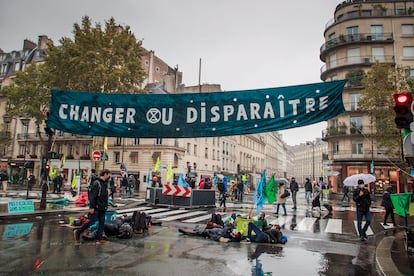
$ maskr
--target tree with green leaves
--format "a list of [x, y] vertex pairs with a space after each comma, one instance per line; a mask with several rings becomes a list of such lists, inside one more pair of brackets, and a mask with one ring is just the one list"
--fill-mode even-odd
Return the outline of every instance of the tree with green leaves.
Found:
[[45, 59], [46, 68], [45, 72], [50, 83], [50, 87], [54, 89], [112, 93], [141, 93], [144, 91], [140, 87], [145, 77], [145, 73], [141, 65], [141, 58], [145, 54], [145, 50], [141, 46], [141, 42], [137, 41], [135, 37], [128, 26], [124, 27], [120, 27], [113, 18], [106, 22], [104, 31], [99, 23], [93, 28], [89, 17], [85, 16], [82, 20], [82, 25], [74, 24], [74, 39], [64, 38], [60, 40], [61, 46], [57, 46], [49, 45], [48, 54]]
[[86, 16], [82, 18], [82, 25], [74, 24], [74, 40], [66, 37], [60, 40], [61, 46], [48, 45], [47, 54], [44, 63], [27, 65], [25, 71], [17, 73], [13, 84], [2, 88], [1, 94], [7, 98], [7, 114], [24, 117], [34, 118], [38, 131], [50, 103], [50, 89], [85, 91], [107, 93], [145, 93], [140, 87], [145, 77], [145, 73], [141, 65], [141, 59], [145, 52], [141, 45], [141, 42], [136, 40], [129, 27], [120, 27], [113, 18], [106, 22], [104, 31], [98, 22], [93, 28], [90, 18]]
[[403, 151], [401, 130], [397, 129], [394, 121], [395, 115], [393, 109], [394, 103], [392, 98], [392, 94], [403, 91], [411, 91], [408, 85], [403, 68], [376, 62], [371, 68], [362, 81], [363, 89], [361, 97], [358, 104], [359, 108], [371, 116], [371, 122], [373, 125], [373, 132], [367, 136], [375, 141], [378, 149], [386, 150], [386, 155], [400, 160], [399, 164], [400, 168], [406, 169], [406, 164], [403, 158]]

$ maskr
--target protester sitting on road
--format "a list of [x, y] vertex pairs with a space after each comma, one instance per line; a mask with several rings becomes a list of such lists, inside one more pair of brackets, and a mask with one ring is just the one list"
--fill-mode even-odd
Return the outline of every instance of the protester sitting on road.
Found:
[[268, 230], [269, 226], [268, 227], [268, 223], [265, 217], [265, 212], [261, 211], [259, 214], [258, 219], [253, 222], [259, 227], [259, 229], [263, 231]]
[[[254, 223], [249, 221], [248, 225], [248, 229], [247, 234], [245, 241], [250, 242], [248, 241], [259, 243], [279, 243], [283, 244], [287, 241], [284, 239], [282, 239], [283, 235], [281, 231], [281, 227], [277, 224], [273, 225], [270, 229], [265, 231], [261, 231], [258, 226]], [[255, 235], [252, 234], [253, 230], [255, 234]]]

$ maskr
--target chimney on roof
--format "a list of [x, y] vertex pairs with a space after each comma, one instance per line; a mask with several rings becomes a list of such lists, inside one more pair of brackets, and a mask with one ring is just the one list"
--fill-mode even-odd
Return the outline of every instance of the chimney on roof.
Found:
[[33, 42], [27, 39], [25, 39], [24, 42], [23, 46], [23, 50], [31, 50], [35, 49], [37, 45]]
[[43, 35], [39, 35], [38, 39], [38, 43], [37, 47], [40, 49], [47, 49], [47, 44], [49, 43], [53, 44], [53, 41], [52, 40], [47, 37], [49, 36]]

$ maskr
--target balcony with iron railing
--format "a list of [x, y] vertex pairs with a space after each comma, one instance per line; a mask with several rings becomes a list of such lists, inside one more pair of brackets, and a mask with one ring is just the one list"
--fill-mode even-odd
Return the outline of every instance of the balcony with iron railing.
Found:
[[329, 40], [323, 44], [320, 48], [320, 59], [325, 62], [327, 55], [330, 51], [342, 46], [354, 44], [369, 44], [376, 43], [374, 44], [382, 43], [386, 43], [390, 44], [394, 42], [393, 35], [392, 33], [383, 33], [379, 34], [365, 33], [358, 34], [354, 34], [342, 35], [342, 34], [335, 38]]
[[[69, 133], [65, 133], [62, 135], [54, 135], [54, 140], [57, 141], [92, 141], [93, 137], [92, 136], [80, 135], [74, 135]], [[17, 140], [20, 141], [25, 141], [23, 140], [30, 141], [39, 141], [41, 137], [43, 141], [44, 140], [47, 140], [48, 136], [46, 133], [40, 133], [34, 132], [36, 133], [18, 133], [17, 136]]]
[[386, 151], [382, 149], [373, 149], [369, 148], [367, 149], [363, 149], [359, 151], [347, 150], [334, 150], [336, 151], [330, 150], [328, 153], [329, 159], [338, 162], [351, 160], [356, 162], [358, 161], [365, 162], [378, 161], [380, 160], [385, 162], [390, 160], [397, 160], [399, 157], [397, 153], [389, 153], [388, 156]]
[[347, 126], [346, 124], [341, 124], [338, 126], [332, 126], [322, 131], [322, 141], [326, 141], [331, 138], [336, 138], [343, 137], [350, 138], [350, 136], [365, 136], [370, 133], [371, 129], [370, 125], [366, 126], [358, 125], [351, 124], [351, 126]]
[[336, 59], [334, 63], [327, 63], [322, 66], [320, 70], [321, 74], [321, 78], [324, 82], [329, 74], [336, 70], [342, 70], [354, 68], [358, 68], [364, 66], [370, 66], [376, 62], [383, 63], [395, 64], [394, 56], [374, 56], [369, 55], [365, 56], [352, 56], [340, 59]]
[[[379, 8], [374, 8], [374, 5], [367, 6], [363, 6], [355, 5], [355, 10], [342, 14], [338, 14], [336, 18], [333, 18], [328, 21], [325, 26], [325, 31], [332, 26], [339, 23], [346, 21], [355, 19], [368, 18], [389, 17], [414, 16], [414, 8], [409, 6], [407, 8], [395, 9]], [[381, 0], [347, 0], [349, 1], [344, 1], [336, 7], [336, 11], [341, 8], [348, 5], [361, 4], [364, 2], [373, 2], [377, 3], [381, 2]], [[382, 0], [382, 2], [389, 2], [389, 0]]]

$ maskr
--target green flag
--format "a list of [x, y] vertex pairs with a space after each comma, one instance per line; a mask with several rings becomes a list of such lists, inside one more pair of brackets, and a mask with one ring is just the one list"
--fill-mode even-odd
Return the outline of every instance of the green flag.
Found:
[[401, 216], [405, 217], [409, 211], [409, 207], [410, 207], [412, 193], [402, 193], [398, 194], [391, 194], [391, 199], [396, 213]]
[[267, 197], [269, 205], [276, 201], [277, 188], [274, 177], [273, 175], [267, 184], [265, 189], [265, 193]]

